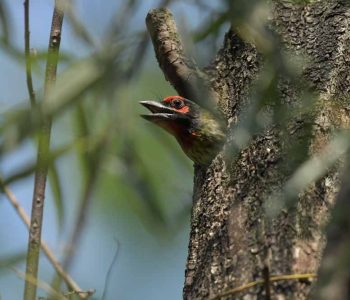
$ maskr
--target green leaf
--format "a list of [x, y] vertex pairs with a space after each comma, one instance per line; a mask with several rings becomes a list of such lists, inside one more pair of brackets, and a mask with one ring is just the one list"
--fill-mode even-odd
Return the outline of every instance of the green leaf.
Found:
[[165, 215], [159, 204], [160, 201], [157, 193], [150, 180], [147, 168], [143, 164], [135, 150], [134, 144], [131, 140], [127, 140], [124, 144], [120, 157], [124, 164], [126, 169], [125, 179], [127, 184], [132, 187], [142, 200], [141, 204], [142, 204], [146, 212], [150, 218], [154, 223], [163, 227], [167, 226], [167, 220]]
[[14, 182], [25, 178], [33, 174], [35, 170], [36, 164], [34, 163], [30, 163], [22, 168], [17, 172], [9, 176], [4, 180], [4, 184], [7, 185]]
[[218, 33], [221, 27], [229, 18], [229, 16], [227, 12], [220, 14], [214, 21], [210, 22], [206, 22], [205, 24], [209, 24], [209, 26], [203, 30], [199, 31], [200, 32], [195, 33], [194, 37], [194, 41], [197, 42], [201, 41], [208, 37], [209, 35], [214, 34], [214, 35]]
[[1, 271], [4, 269], [7, 271], [8, 268], [13, 266], [25, 260], [26, 256], [26, 252], [21, 252], [17, 253], [14, 253], [2, 258], [0, 258], [0, 273], [1, 275]]
[[7, 16], [9, 15], [7, 8], [4, 2], [2, 1], [0, 1], [0, 24], [1, 32], [2, 34], [0, 38], [4, 41], [3, 42], [7, 44], [9, 39], [9, 21]]
[[[35, 170], [36, 166], [36, 162], [34, 161], [24, 166], [18, 171], [11, 175], [10, 175], [3, 180], [4, 185], [7, 185], [14, 182], [25, 178], [33, 174]], [[75, 142], [71, 143], [68, 144], [58, 148], [51, 151], [49, 159], [50, 164], [53, 165], [55, 161], [55, 160], [64, 155], [70, 150], [77, 146], [77, 145], [84, 144], [82, 140], [76, 140]]]
[[60, 232], [62, 230], [65, 217], [64, 211], [64, 207], [62, 193], [62, 186], [60, 178], [59, 173], [54, 162], [50, 164], [48, 176], [49, 181], [52, 191], [55, 206], [59, 228]]
[[[11, 111], [0, 118], [0, 133], [2, 137], [0, 144], [0, 153], [6, 152], [14, 149], [20, 145], [26, 138], [35, 132], [46, 117], [50, 117], [54, 118], [61, 114], [64, 110], [82, 100], [87, 92], [93, 88], [100, 82], [113, 79], [108, 71], [113, 67], [113, 71], [117, 69], [116, 64], [111, 63], [121, 50], [118, 48], [108, 52], [112, 56], [105, 57], [103, 53], [99, 56], [94, 56], [80, 61], [61, 74], [57, 79], [56, 85], [52, 88], [51, 93], [45, 101], [39, 97], [37, 106], [32, 108], [28, 105], [16, 110]], [[119, 77], [117, 70], [114, 75]], [[114, 83], [119, 81], [115, 78]]]
[[81, 167], [86, 181], [90, 177], [91, 173], [92, 163], [90, 159], [91, 157], [90, 149], [92, 136], [89, 137], [90, 133], [89, 125], [88, 124], [87, 115], [83, 105], [80, 102], [77, 106], [75, 117], [76, 130], [77, 138], [83, 138], [87, 140], [87, 143], [84, 145], [78, 145], [77, 149], [77, 153], [80, 160]]

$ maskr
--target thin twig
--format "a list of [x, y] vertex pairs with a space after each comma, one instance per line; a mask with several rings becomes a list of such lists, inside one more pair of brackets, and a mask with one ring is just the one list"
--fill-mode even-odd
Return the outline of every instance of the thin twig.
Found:
[[[49, 247], [46, 242], [42, 240], [41, 243], [41, 248], [56, 271], [61, 277], [72, 291], [76, 292], [80, 292], [82, 290], [74, 280], [70, 276], [70, 275], [65, 272], [58, 260], [55, 256], [53, 252]], [[13, 193], [8, 186], [4, 185], [1, 188], [9, 201], [25, 225], [29, 228], [30, 226], [30, 219], [29, 217]]]
[[[26, 269], [26, 273], [27, 277], [37, 278], [39, 265], [40, 248], [43, 214], [47, 175], [48, 171], [50, 143], [51, 127], [52, 122], [50, 117], [45, 117], [39, 131], [39, 140], [36, 171], [32, 204], [32, 211], [27, 254]], [[46, 68], [44, 91], [44, 101], [47, 101], [50, 90], [55, 83], [57, 70], [58, 57], [64, 13], [63, 1], [56, 0], [52, 20], [48, 51], [48, 58]], [[37, 288], [32, 282], [26, 281], [24, 292], [24, 299], [29, 300], [35, 300]]]
[[[224, 297], [226, 297], [243, 291], [255, 286], [262, 284], [263, 284], [267, 281], [264, 279], [260, 279], [241, 286], [239, 287], [228, 290], [212, 298], [209, 299], [212, 300], [218, 300]], [[282, 275], [272, 276], [269, 281], [272, 282], [287, 280], [293, 280], [310, 279], [315, 278], [318, 276], [316, 274], [312, 273], [307, 273], [305, 274], [298, 274]]]
[[25, 280], [27, 282], [32, 282], [30, 283], [38, 287], [52, 295], [58, 300], [68, 300], [65, 296], [61, 295], [58, 291], [54, 290], [49, 284], [37, 278], [33, 278], [33, 277], [20, 271], [15, 268], [11, 268], [16, 275], [20, 278]]
[[112, 272], [114, 266], [117, 260], [119, 254], [120, 244], [118, 240], [116, 240], [117, 245], [116, 250], [110, 265], [107, 272], [106, 276], [105, 281], [103, 292], [101, 300], [106, 300], [108, 288]]
[[33, 106], [34, 106], [36, 102], [35, 95], [32, 78], [31, 63], [30, 42], [29, 12], [30, 0], [25, 0], [24, 3], [24, 21], [25, 31], [24, 35], [25, 41], [25, 50], [26, 72], [26, 77], [27, 87], [31, 104]]
[[91, 289], [90, 290], [82, 291], [71, 291], [64, 294], [67, 297], [69, 297], [73, 295], [76, 295], [82, 299], [88, 299], [89, 297], [94, 295], [96, 291], [97, 290]]

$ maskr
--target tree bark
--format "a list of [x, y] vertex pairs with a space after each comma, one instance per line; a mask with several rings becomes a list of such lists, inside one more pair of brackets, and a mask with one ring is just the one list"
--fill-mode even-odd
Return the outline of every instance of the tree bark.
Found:
[[[187, 299], [307, 299], [314, 284], [312, 273], [317, 273], [325, 243], [323, 228], [329, 218], [330, 210], [333, 206], [339, 184], [339, 165], [329, 169], [326, 175], [312, 183], [291, 204], [271, 215], [267, 214], [271, 195], [280, 195], [283, 202], [283, 190], [293, 171], [292, 165], [301, 163], [291, 150], [290, 141], [301, 143], [306, 140], [310, 141], [306, 149], [309, 155], [320, 153], [336, 128], [349, 128], [350, 46], [349, 24], [350, 18], [348, 1], [330, 0], [298, 4], [294, 1], [274, 1], [270, 26], [280, 36], [284, 50], [309, 58], [302, 70], [302, 81], [308, 82], [317, 101], [311, 114], [303, 114], [289, 121], [286, 128], [281, 128], [277, 122], [255, 135], [244, 148], [234, 155], [231, 148], [236, 138], [229, 131], [227, 145], [208, 168], [195, 166], [194, 189], [189, 250], [183, 296]], [[244, 119], [250, 105], [252, 85], [258, 80], [266, 60], [255, 44], [242, 40], [233, 25], [225, 36], [223, 46], [213, 63], [205, 71], [210, 80], [211, 88], [219, 101], [218, 106], [227, 119], [229, 129], [235, 128], [237, 122]], [[278, 79], [278, 93], [284, 108], [288, 110], [300, 105], [303, 100], [295, 85], [282, 77]], [[162, 67], [165, 53], [159, 53], [160, 40], [152, 36], [160, 65], [167, 78], [180, 93], [184, 90], [177, 86], [179, 81], [172, 82], [168, 67]], [[288, 275], [292, 274], [311, 274], [292, 279], [270, 280], [275, 275]], [[260, 284], [236, 292], [232, 289], [261, 279]], [[166, 29], [161, 22], [151, 26]], [[230, 160], [226, 159], [227, 155], [235, 156]], [[312, 139], [306, 139], [311, 134]]]
[[337, 196], [336, 204], [332, 212], [332, 219], [328, 227], [327, 234], [327, 245], [324, 252], [324, 256], [319, 273], [319, 283], [315, 290], [313, 299], [320, 300], [334, 299], [335, 300], [350, 299], [350, 220], [349, 216], [350, 208], [350, 201], [349, 197], [350, 193], [350, 175], [349, 156], [348, 154], [346, 171], [343, 175], [343, 178], [340, 190]]

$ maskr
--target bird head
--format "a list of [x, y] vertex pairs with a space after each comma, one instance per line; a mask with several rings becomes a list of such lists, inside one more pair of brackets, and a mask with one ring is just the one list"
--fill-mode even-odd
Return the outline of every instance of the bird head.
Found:
[[172, 96], [164, 98], [161, 102], [153, 101], [142, 101], [139, 103], [150, 110], [151, 114], [145, 114], [140, 116], [166, 130], [176, 138], [184, 151], [194, 162], [201, 164], [206, 164], [213, 158], [224, 141], [225, 135], [222, 124], [212, 113], [204, 109], [195, 103], [180, 96]]
[[145, 119], [154, 123], [161, 127], [176, 137], [183, 134], [186, 134], [196, 120], [200, 115], [200, 107], [196, 104], [189, 100], [179, 96], [171, 96], [167, 97], [160, 102], [154, 101], [141, 101], [140, 104], [141, 104], [151, 111], [152, 114], [146, 114], [140, 115]]

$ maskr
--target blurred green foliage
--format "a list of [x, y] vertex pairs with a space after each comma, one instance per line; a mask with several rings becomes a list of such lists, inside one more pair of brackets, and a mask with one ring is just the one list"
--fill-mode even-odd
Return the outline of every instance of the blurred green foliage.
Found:
[[[72, 205], [78, 207], [73, 222], [77, 228], [71, 229], [74, 239], [71, 243], [78, 243], [78, 237], [85, 226], [84, 220], [93, 217], [90, 213], [90, 206], [100, 206], [101, 210], [116, 211], [137, 215], [147, 230], [157, 236], [171, 236], [180, 229], [188, 218], [191, 200], [192, 172], [191, 162], [183, 155], [178, 145], [171, 137], [148, 124], [138, 116], [143, 110], [137, 102], [146, 98], [159, 99], [175, 92], [164, 79], [153, 58], [151, 63], [147, 63], [150, 57], [148, 37], [144, 26], [142, 33], [129, 31], [127, 40], [125, 29], [135, 12], [138, 1], [128, 1], [116, 15], [117, 24], [110, 26], [111, 30], [97, 40], [81, 22], [73, 7], [69, 8], [66, 18], [76, 37], [84, 42], [89, 52], [83, 56], [64, 51], [60, 52], [59, 73], [56, 84], [48, 98], [44, 102], [42, 90], [45, 62], [48, 58], [44, 50], [32, 50], [32, 60], [34, 83], [37, 103], [34, 107], [25, 99], [4, 112], [0, 118], [0, 153], [2, 162], [10, 159], [11, 155], [24, 147], [29, 141], [35, 145], [39, 137], [39, 128], [46, 116], [53, 117], [53, 125], [51, 153], [47, 153], [50, 162], [49, 179], [59, 230], [67, 229], [67, 212], [72, 210]], [[11, 59], [25, 68], [24, 52], [9, 37], [10, 25], [6, 3], [1, 2], [0, 9], [1, 38], [0, 49]], [[35, 155], [29, 155], [32, 159], [6, 173], [1, 175], [6, 185], [18, 184], [34, 174], [35, 166]], [[25, 256], [16, 254], [3, 260], [0, 267], [6, 269], [22, 260]], [[76, 190], [77, 199], [67, 198], [67, 190]]]
[[[190, 178], [192, 173], [190, 163], [186, 161], [175, 143], [166, 135], [145, 124], [138, 116], [140, 108], [137, 102], [145, 97], [156, 98], [175, 93], [162, 78], [159, 71], [146, 71], [138, 78], [139, 66], [135, 61], [139, 60], [130, 49], [135, 47], [124, 45], [115, 38], [121, 33], [118, 31], [111, 35], [104, 45], [89, 57], [80, 59], [69, 58], [65, 63], [64, 71], [60, 75], [54, 88], [46, 102], [41, 101], [42, 94], [37, 92], [38, 103], [37, 107], [31, 108], [27, 102], [9, 111], [4, 115], [0, 130], [2, 135], [0, 148], [3, 156], [18, 148], [29, 138], [35, 138], [37, 130], [46, 114], [55, 119], [55, 133], [69, 132], [68, 139], [62, 135], [65, 142], [58, 147], [52, 146], [52, 161], [49, 178], [57, 208], [58, 219], [61, 225], [64, 217], [62, 190], [63, 186], [60, 182], [60, 169], [54, 161], [60, 159], [72, 151], [76, 154], [80, 164], [81, 182], [83, 190], [96, 184], [98, 190], [100, 184], [109, 191], [114, 188], [117, 196], [126, 199], [139, 214], [156, 225], [160, 222], [164, 225], [172, 213], [174, 206], [169, 209], [169, 203], [176, 199], [167, 199], [171, 189], [179, 190], [184, 177]], [[32, 174], [35, 168], [35, 161], [10, 176], [3, 175], [7, 184], [19, 180]], [[189, 202], [190, 184], [182, 190]], [[76, 31], [85, 40], [89, 40], [85, 31], [81, 29]], [[105, 183], [110, 181], [115, 183], [107, 189]], [[53, 145], [57, 143], [53, 134]]]
[[[37, 130], [46, 115], [53, 117], [52, 152], [47, 154], [51, 158], [49, 181], [54, 199], [59, 227], [63, 227], [72, 199], [65, 199], [65, 189], [78, 189], [78, 202], [90, 201], [106, 210], [131, 212], [137, 215], [149, 231], [161, 235], [171, 235], [179, 229], [190, 214], [193, 167], [173, 138], [138, 117], [142, 110], [138, 100], [158, 99], [176, 93], [165, 80], [148, 51], [147, 32], [126, 30], [135, 13], [138, 1], [128, 1], [117, 14], [108, 32], [97, 40], [79, 19], [72, 6], [66, 15], [77, 38], [84, 42], [89, 51], [87, 55], [80, 56], [64, 52], [60, 54], [60, 76], [47, 101], [43, 102], [41, 89], [36, 91], [38, 106], [31, 107], [29, 101], [24, 101], [4, 113], [0, 118], [0, 153], [2, 161], [24, 145], [28, 140], [35, 144], [38, 138]], [[280, 38], [269, 29], [266, 18], [271, 8], [268, 1], [241, 1], [223, 1], [220, 7], [210, 7], [206, 1], [194, 1], [194, 5], [209, 13], [203, 23], [190, 34], [196, 49], [201, 46], [209, 51], [198, 53], [199, 61], [208, 63], [222, 41], [223, 32], [231, 27], [238, 30], [241, 38], [248, 42], [254, 41], [264, 63], [259, 75], [252, 85], [249, 104], [245, 116], [233, 127], [232, 134], [235, 138], [230, 153], [233, 157], [257, 135], [274, 126], [281, 131], [281, 143], [288, 144], [288, 128], [290, 121], [299, 118], [308, 120], [302, 143], [287, 146], [287, 152], [290, 157], [288, 168], [290, 180], [286, 182], [281, 194], [271, 195], [267, 206], [272, 207], [271, 215], [278, 213], [290, 199], [295, 199], [302, 190], [326, 173], [349, 148], [348, 133], [335, 134], [327, 149], [315, 158], [310, 158], [309, 147], [312, 137], [311, 131], [317, 97], [312, 90], [301, 78], [304, 63], [308, 61], [308, 57], [295, 57], [284, 50]], [[23, 51], [12, 43], [6, 3], [0, 1], [0, 49], [24, 67]], [[6, 184], [13, 184], [33, 174], [35, 167], [35, 160], [8, 174], [1, 174]], [[279, 90], [281, 81], [287, 82], [296, 90], [301, 104], [292, 109], [283, 100]], [[48, 58], [44, 50], [33, 54], [33, 71], [42, 83], [43, 62]], [[0, 267], [18, 262], [22, 256], [18, 254], [0, 261]], [[88, 215], [88, 205], [80, 208]], [[304, 1], [297, 1], [302, 6]], [[285, 202], [279, 200], [285, 198]]]

